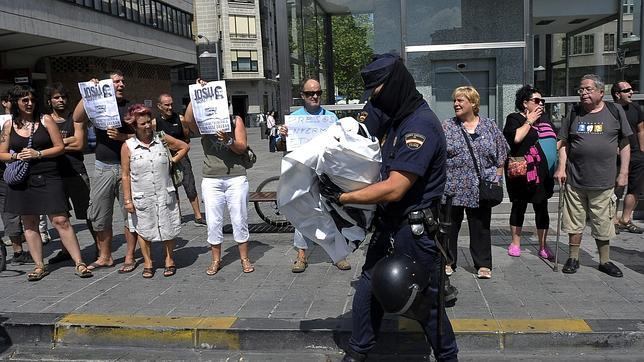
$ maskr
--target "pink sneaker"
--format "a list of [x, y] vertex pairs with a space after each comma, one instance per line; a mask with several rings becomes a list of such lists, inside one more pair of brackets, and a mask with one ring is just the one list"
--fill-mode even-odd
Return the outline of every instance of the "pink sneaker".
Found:
[[539, 250], [539, 255], [540, 257], [545, 259], [550, 260], [554, 259], [554, 254], [550, 249], [550, 248], [546, 246], [546, 247]]
[[520, 246], [515, 246], [514, 244], [510, 244], [508, 247], [508, 255], [514, 257], [520, 257], [521, 253]]

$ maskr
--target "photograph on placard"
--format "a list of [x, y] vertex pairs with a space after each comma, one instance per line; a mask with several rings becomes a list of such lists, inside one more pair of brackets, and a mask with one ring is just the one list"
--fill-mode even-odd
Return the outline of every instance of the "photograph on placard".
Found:
[[106, 130], [111, 127], [114, 128], [121, 128], [121, 122], [112, 79], [105, 79], [95, 83], [91, 81], [78, 83], [79, 88], [84, 105], [85, 110], [90, 121], [96, 129]]
[[287, 115], [285, 118], [285, 124], [288, 128], [288, 136], [286, 139], [286, 148], [290, 151], [294, 150], [306, 143], [335, 123], [337, 119], [335, 116], [323, 115]]
[[201, 134], [214, 134], [218, 131], [230, 132], [232, 128], [230, 118], [225, 81], [211, 81], [202, 86], [201, 84], [193, 84], [189, 86], [189, 90], [192, 107], [195, 120]]

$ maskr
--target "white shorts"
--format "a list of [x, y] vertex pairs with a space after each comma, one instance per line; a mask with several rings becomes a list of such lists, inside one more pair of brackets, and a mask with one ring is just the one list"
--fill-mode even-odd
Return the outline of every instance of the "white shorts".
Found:
[[246, 176], [235, 176], [231, 177], [202, 178], [202, 196], [204, 201], [208, 231], [208, 243], [212, 245], [220, 245], [223, 241], [224, 207], [227, 205], [233, 229], [233, 237], [236, 242], [240, 243], [247, 242], [249, 238], [247, 210], [249, 186], [248, 181]]

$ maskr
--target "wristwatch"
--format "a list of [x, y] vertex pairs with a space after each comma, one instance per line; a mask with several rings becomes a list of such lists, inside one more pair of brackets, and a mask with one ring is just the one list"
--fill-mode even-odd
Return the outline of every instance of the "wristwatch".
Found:
[[230, 147], [234, 143], [234, 139], [233, 138], [229, 138], [229, 139], [226, 144], [226, 146]]

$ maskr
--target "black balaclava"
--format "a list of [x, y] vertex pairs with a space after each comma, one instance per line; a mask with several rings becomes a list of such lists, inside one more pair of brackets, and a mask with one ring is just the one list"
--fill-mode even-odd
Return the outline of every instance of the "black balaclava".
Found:
[[391, 73], [385, 82], [380, 92], [376, 96], [371, 98], [370, 102], [376, 107], [385, 113], [391, 120], [394, 125], [396, 125], [405, 118], [415, 111], [423, 103], [423, 98], [416, 88], [415, 82], [412, 76], [401, 61], [397, 60], [394, 64]]

